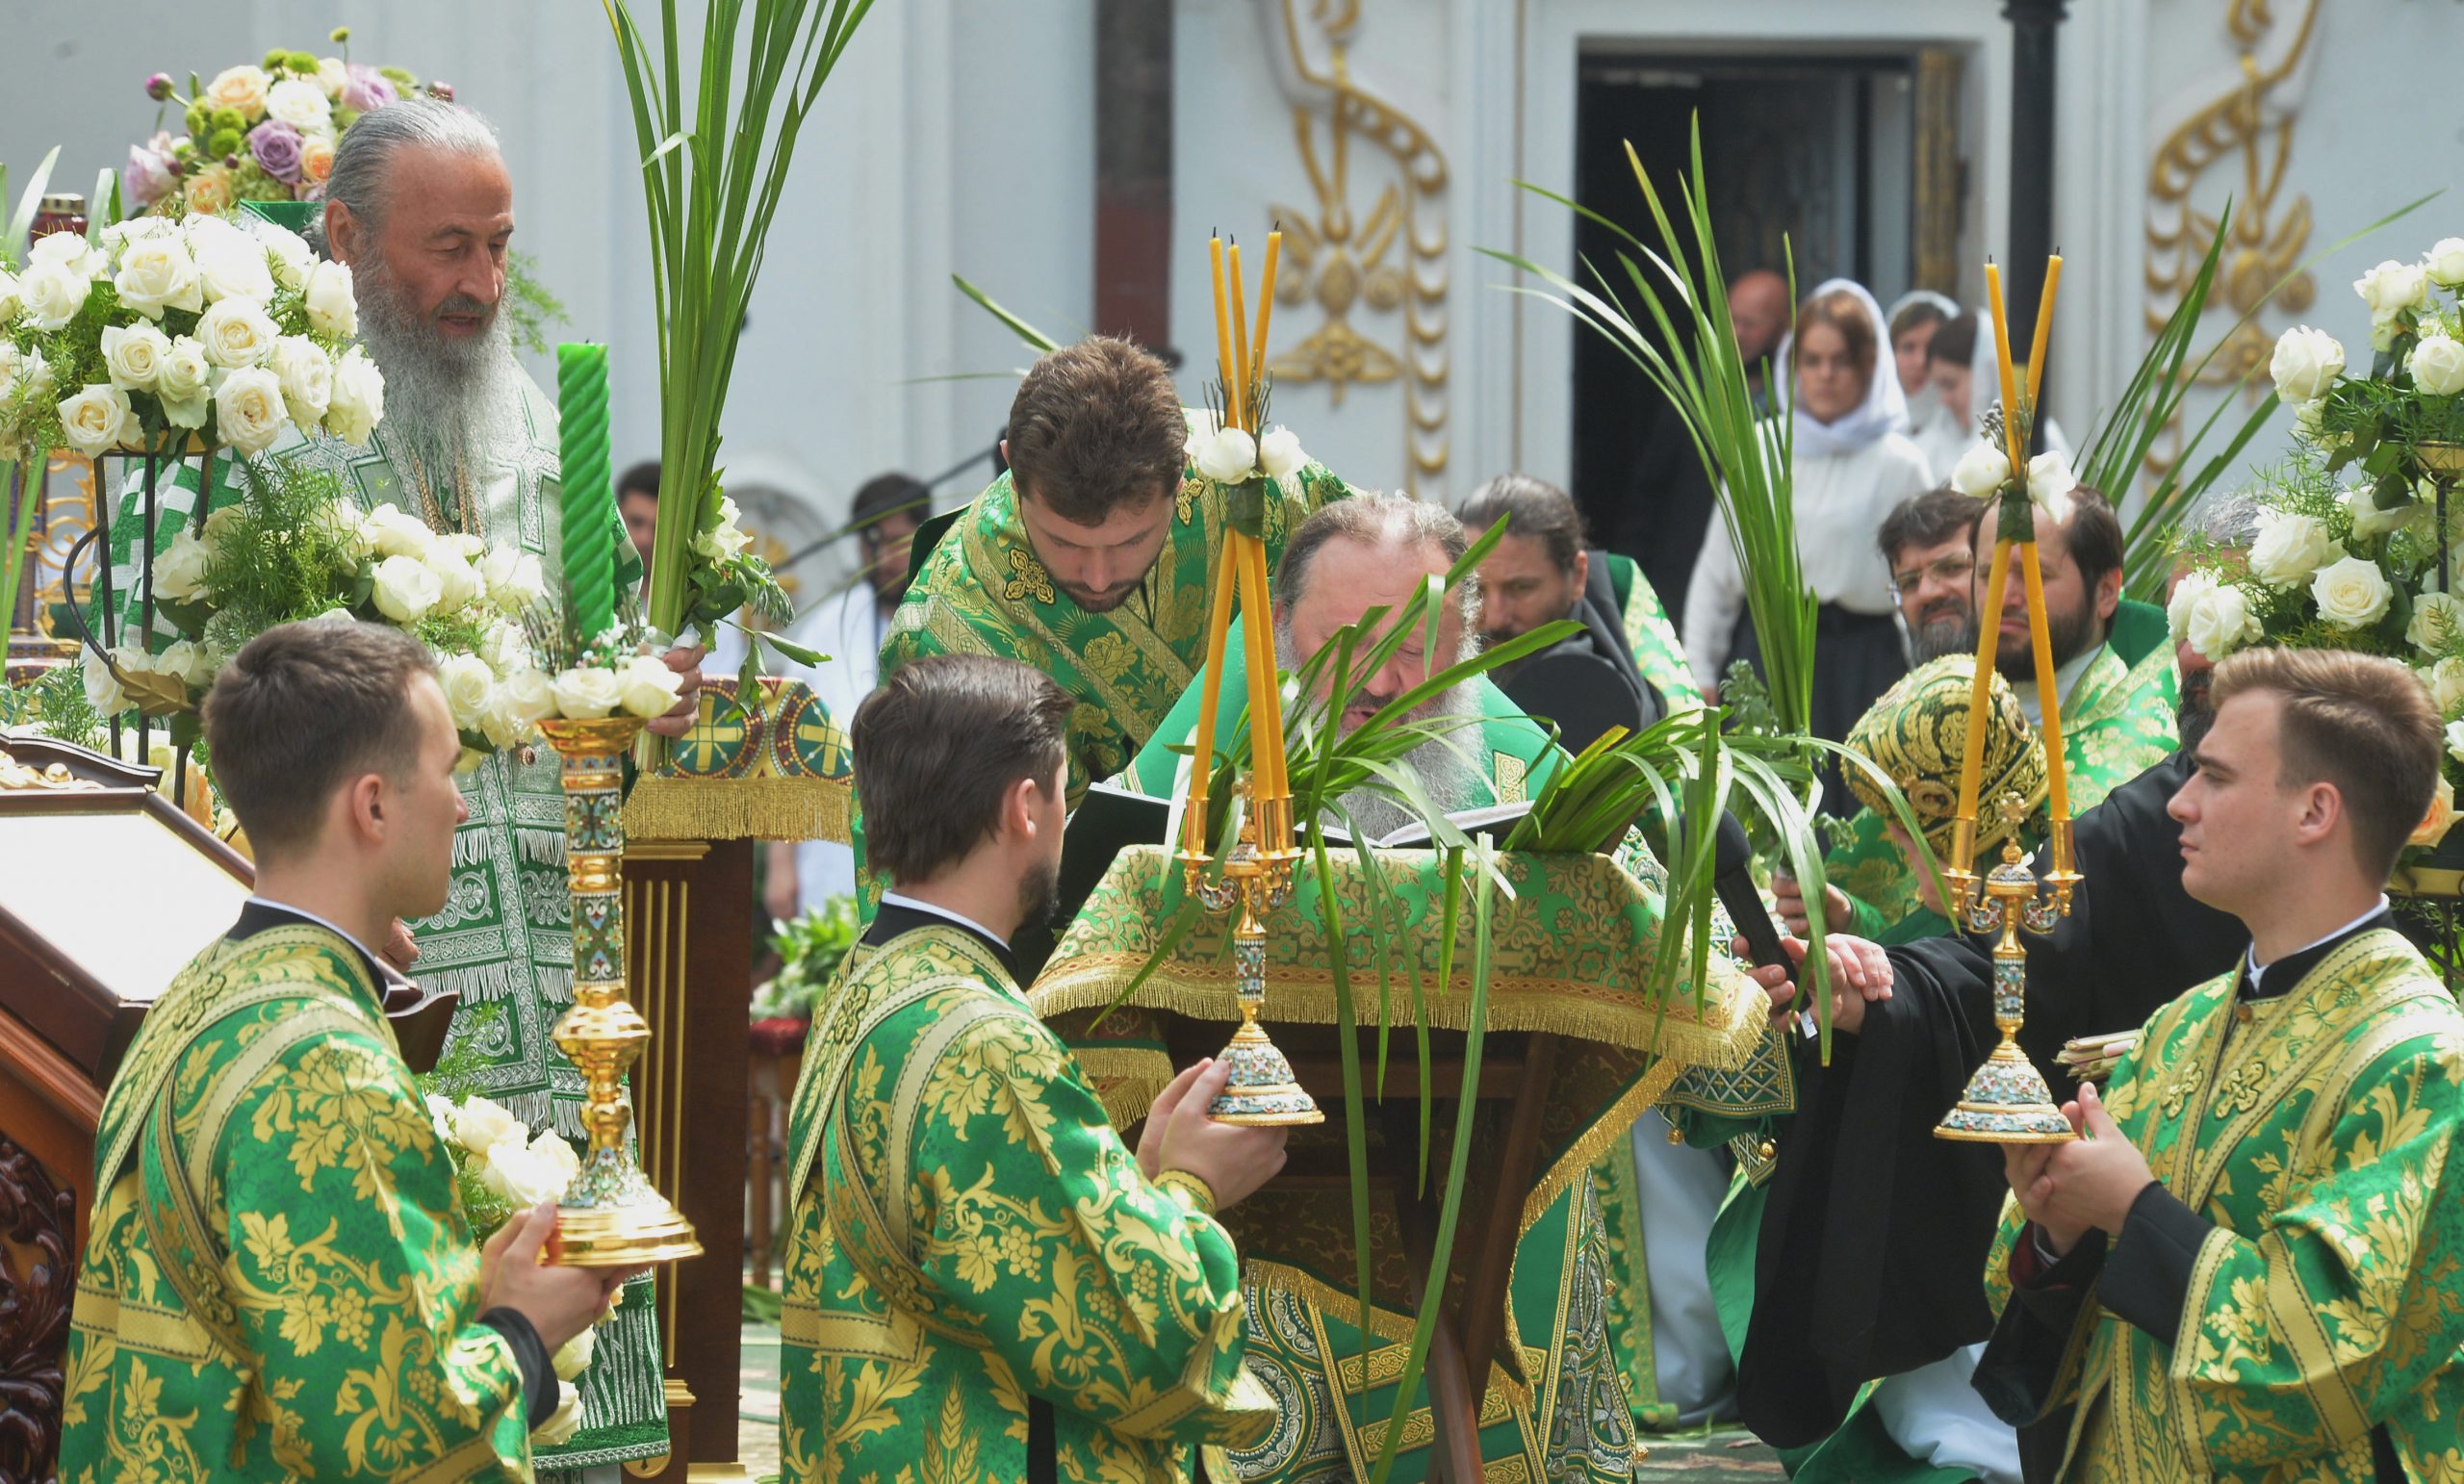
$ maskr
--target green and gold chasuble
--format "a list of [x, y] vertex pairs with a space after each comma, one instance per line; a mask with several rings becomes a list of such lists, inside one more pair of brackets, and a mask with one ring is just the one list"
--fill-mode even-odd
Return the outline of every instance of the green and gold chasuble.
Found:
[[[564, 856], [565, 808], [555, 754], [538, 746], [498, 754], [459, 780], [470, 816], [456, 832], [449, 903], [437, 915], [411, 925], [421, 953], [415, 972], [422, 984], [460, 995], [448, 1053], [477, 1065], [473, 1088], [504, 1106], [536, 1131], [551, 1127], [579, 1145], [583, 1076], [551, 1041], [552, 1028], [573, 1003], [569, 893]], [[425, 519], [439, 533], [464, 530], [465, 506], [455, 476], [467, 475], [475, 532], [496, 548], [516, 542], [552, 575], [560, 570], [558, 413], [552, 400], [523, 373], [515, 434], [483, 464], [464, 471], [430, 469], [396, 429], [380, 423], [368, 448], [293, 434], [266, 455], [338, 474], [346, 498], [365, 512], [386, 502]], [[600, 1328], [593, 1363], [579, 1380], [583, 1424], [570, 1443], [539, 1453], [542, 1470], [564, 1470], [660, 1455], [668, 1451], [665, 1397], [650, 1279], [629, 1286], [616, 1317]], [[116, 593], [133, 592], [142, 521], [133, 495], [124, 492], [115, 528]], [[159, 498], [158, 549], [193, 510], [196, 463], [188, 461]], [[627, 606], [642, 574], [630, 542], [616, 541], [618, 575]], [[239, 500], [241, 474], [218, 458], [213, 508]]]
[[1049, 1403], [1061, 1480], [1125, 1484], [1191, 1478], [1196, 1446], [1247, 1446], [1273, 1422], [1274, 1404], [1244, 1371], [1239, 1259], [1203, 1182], [1175, 1170], [1148, 1182], [1064, 1045], [1037, 1019], [992, 952], [961, 928], [933, 925], [853, 949], [817, 1023], [793, 1100], [789, 1152], [793, 1218], [783, 1275], [782, 1462], [788, 1484], [838, 1479], [934, 1484], [1026, 1477], [1031, 1396]]
[[2372, 1479], [2372, 1426], [2383, 1423], [2409, 1479], [2464, 1479], [2464, 1182], [2454, 1164], [2459, 1119], [2464, 1119], [2464, 1017], [2418, 952], [2394, 931], [2378, 928], [2347, 940], [2284, 995], [2242, 1001], [2231, 974], [2194, 990], [2157, 1011], [2108, 1085], [2108, 1109], [2170, 1193], [2214, 1224], [2195, 1253], [2176, 1335], [2160, 1339], [2102, 1310], [2092, 1288], [2061, 1355], [2048, 1404], [2077, 1404], [2061, 1478], [2143, 1484], [2209, 1477], [2253, 1481]]
[[62, 1478], [66, 1481], [265, 1479], [508, 1480], [531, 1478], [522, 1378], [509, 1344], [478, 1322], [480, 1254], [456, 1198], [452, 1167], [396, 1044], [364, 959], [335, 932], [295, 923], [210, 946], [179, 975], [147, 1015], [107, 1096], [97, 1135], [96, 1203], [78, 1278], [67, 1353]]
[[1642, 677], [1660, 692], [1671, 713], [1699, 707], [1702, 698], [1684, 655], [1682, 642], [1657, 595], [1635, 562], [1623, 555], [1604, 551], [1595, 553], [1607, 562], [1612, 591], [1620, 606], [1624, 632]]
[[[1602, 1058], [1596, 1067], [1568, 1042], [1560, 1051], [1565, 1076], [1600, 1092], [1576, 1122], [1548, 1129], [1545, 1173], [1527, 1203], [1509, 1288], [1509, 1334], [1521, 1358], [1520, 1374], [1492, 1367], [1479, 1427], [1489, 1478], [1619, 1480], [1631, 1476], [1637, 1419], [1666, 1424], [1655, 1400], [1630, 1391], [1650, 1378], [1648, 1306], [1629, 1135], [1634, 1118], [1681, 1081], [1689, 1056]], [[1282, 1422], [1264, 1443], [1230, 1459], [1243, 1480], [1311, 1481], [1365, 1477], [1379, 1454], [1414, 1318], [1392, 1213], [1373, 1205], [1373, 1241], [1379, 1251], [1368, 1334], [1359, 1330], [1348, 1209], [1341, 1193], [1299, 1195], [1268, 1190], [1224, 1217], [1245, 1251], [1250, 1369], [1282, 1402]], [[1484, 678], [1470, 681], [1479, 741], [1458, 743], [1481, 768], [1485, 797], [1449, 802], [1461, 808], [1531, 797], [1561, 758], [1543, 731]], [[1608, 1030], [1608, 1016], [1654, 1013], [1642, 997], [1616, 991], [1643, 967], [1604, 938], [1592, 950], [1599, 982], [1580, 1005], [1534, 983], [1528, 1003], [1491, 1002], [1491, 1028], [1550, 1029], [1579, 1036]], [[1136, 1116], [1167, 1069], [1150, 1011], [1123, 1006], [1074, 1045], [1117, 1116]], [[1106, 971], [1073, 948], [1104, 939], [1101, 957], [1127, 972], [1145, 957], [1136, 907], [1117, 903], [1106, 922], [1083, 914], [1037, 988], [1047, 1014], [1100, 1002]], [[1510, 857], [1520, 891], [1563, 932], [1585, 937], [1632, 932], [1604, 902], [1552, 895], [1553, 857]], [[1118, 781], [1154, 796], [1174, 790], [1198, 706], [1194, 686]], [[1424, 1391], [1408, 1413], [1393, 1478], [1428, 1477], [1433, 1419]], [[1269, 1017], [1299, 1013], [1292, 975], [1325, 976], [1281, 960], [1288, 945], [1270, 937]], [[1714, 1021], [1761, 995], [1716, 953], [1707, 1001]], [[1656, 908], [1663, 877], [1647, 852], [1631, 839], [1619, 856], [1642, 910]], [[1232, 727], [1247, 702], [1245, 675], [1230, 666], [1218, 701], [1221, 727]], [[1424, 880], [1394, 881], [1416, 922], [1437, 909]], [[1669, 1015], [1670, 1045], [1739, 1041], [1735, 1032], [1689, 1025], [1681, 1036]], [[1341, 1114], [1330, 1109], [1328, 1125], [1294, 1131], [1296, 1150], [1319, 1141], [1340, 1150]], [[1695, 1095], [1712, 1103], [1749, 1080], [1742, 1070], [1699, 1085]], [[1545, 955], [1536, 945], [1500, 942], [1501, 961], [1531, 962]], [[1375, 969], [1354, 954], [1354, 994], [1373, 993]], [[1297, 886], [1305, 907], [1318, 888], [1305, 870]], [[1363, 921], [1366, 901], [1347, 901], [1346, 921]], [[1615, 1225], [1603, 1214], [1623, 1193]], [[1100, 889], [1088, 913], [1106, 912]]]
[[[1049, 676], [1078, 703], [1067, 724], [1067, 797], [1073, 808], [1091, 781], [1112, 777], [1125, 767], [1186, 690], [1202, 665], [1225, 518], [1222, 489], [1187, 473], [1175, 498], [1168, 541], [1139, 589], [1108, 613], [1088, 613], [1059, 588], [1035, 554], [1018, 515], [1010, 474], [1004, 473], [964, 510], [919, 567], [916, 578], [892, 619], [879, 667], [884, 678], [911, 659], [941, 652], [974, 652], [1017, 659]], [[1313, 462], [1277, 486], [1278, 498], [1268, 500], [1263, 537], [1270, 565], [1278, 561], [1289, 533], [1321, 505], [1350, 493], [1333, 473]]]
[[[2063, 746], [2073, 815], [2098, 804], [2110, 791], [2172, 754], [2177, 744], [2174, 714], [2178, 687], [2169, 628], [2161, 609], [2126, 600], [2118, 605], [2109, 638], [2078, 678], [2062, 707]], [[1918, 874], [1886, 835], [1884, 817], [1865, 807], [1848, 821], [1849, 838], [1827, 853], [1826, 875], [1851, 900], [1851, 934], [1886, 944], [1947, 934], [1950, 921], [1918, 902]]]

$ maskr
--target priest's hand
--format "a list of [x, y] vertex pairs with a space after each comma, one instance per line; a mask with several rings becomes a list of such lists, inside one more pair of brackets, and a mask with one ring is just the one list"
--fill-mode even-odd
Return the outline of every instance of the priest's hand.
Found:
[[669, 711], [648, 723], [648, 731], [666, 737], [680, 737], [691, 729], [698, 711], [698, 694], [703, 682], [700, 667], [708, 651], [699, 645], [678, 645], [662, 656], [663, 663], [681, 678], [678, 703]]
[[2006, 1175], [2023, 1213], [2045, 1233], [2047, 1244], [2057, 1257], [2066, 1254], [2091, 1227], [2118, 1236], [2137, 1198], [2155, 1178], [2143, 1156], [2115, 1123], [2092, 1084], [2082, 1084], [2078, 1100], [2065, 1105], [2063, 1112], [2082, 1137], [2063, 1144], [2005, 1145]]
[[1160, 1173], [1165, 1133], [1175, 1112], [1198, 1078], [1214, 1064], [1214, 1058], [1204, 1058], [1182, 1070], [1156, 1098], [1143, 1121], [1136, 1155], [1142, 1172], [1151, 1181]]
[[[1782, 923], [1791, 933], [1803, 937], [1810, 929], [1810, 918], [1801, 884], [1792, 875], [1775, 871], [1772, 881], [1772, 889]], [[1847, 897], [1837, 888], [1826, 883], [1822, 889], [1827, 932], [1841, 932], [1850, 925], [1850, 907]]]
[[1218, 1210], [1227, 1209], [1259, 1188], [1283, 1168], [1287, 1129], [1248, 1127], [1216, 1122], [1208, 1116], [1208, 1107], [1228, 1082], [1233, 1067], [1226, 1062], [1216, 1062], [1197, 1070], [1167, 1119], [1157, 1157], [1160, 1170], [1177, 1169], [1202, 1180], [1212, 1190]]
[[381, 958], [407, 976], [420, 956], [420, 950], [407, 924], [399, 918], [395, 918], [389, 928], [386, 941], [378, 951]]
[[570, 1267], [552, 1262], [557, 1216], [555, 1203], [548, 1201], [509, 1218], [482, 1248], [481, 1312], [500, 1307], [513, 1309], [527, 1318], [552, 1355], [606, 1313], [613, 1293], [627, 1282], [648, 1269]]
[[[1845, 934], [1834, 933], [1826, 934], [1826, 961], [1832, 999], [1831, 1024], [1835, 1032], [1853, 1035], [1860, 1031], [1866, 1003], [1891, 998], [1893, 976], [1886, 952], [1877, 944]], [[1771, 1016], [1776, 1026], [1791, 1015], [1796, 989], [1779, 964], [1751, 968], [1748, 972], [1772, 999]], [[1782, 940], [1783, 949], [1797, 965], [1803, 965], [1810, 948], [1804, 938], [1792, 936]], [[1741, 959], [1749, 950], [1741, 936], [1732, 947]]]

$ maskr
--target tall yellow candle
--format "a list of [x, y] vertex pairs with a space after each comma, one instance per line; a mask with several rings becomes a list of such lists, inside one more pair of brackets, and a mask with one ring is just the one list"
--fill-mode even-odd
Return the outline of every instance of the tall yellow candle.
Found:
[[2024, 446], [2017, 435], [2016, 410], [2018, 405], [2010, 339], [1998, 267], [1989, 262], [1986, 268], [1986, 278], [1995, 344], [2004, 416], [2005, 443], [2015, 475], [2023, 477], [2026, 465]]
[[1274, 651], [1270, 579], [1263, 542], [1245, 536], [1243, 543], [1257, 597], [1251, 622], [1263, 634], [1258, 643], [1269, 700], [1253, 712], [1259, 736], [1256, 746], [1266, 764], [1267, 782], [1261, 797], [1283, 798], [1290, 796]]
[[1261, 297], [1256, 327], [1248, 363], [1255, 375], [1262, 379], [1266, 376], [1266, 353], [1270, 324], [1274, 303], [1281, 233], [1277, 228], [1269, 234], [1261, 279]]
[[1220, 237], [1210, 239], [1210, 251], [1217, 333], [1219, 342], [1219, 359], [1218, 375], [1226, 387], [1226, 422], [1234, 421], [1230, 415], [1233, 395], [1231, 388], [1235, 378], [1235, 361], [1224, 273], [1223, 245]]
[[1253, 539], [1236, 531], [1227, 537], [1229, 554], [1238, 571], [1244, 618], [1251, 754], [1252, 800], [1270, 797], [1272, 776], [1265, 716], [1272, 696], [1271, 627], [1264, 595], [1260, 590], [1248, 553]]
[[2069, 819], [2065, 758], [2059, 711], [2059, 689], [2054, 668], [2037, 544], [2030, 542], [2020, 547], [2041, 716], [2040, 732], [2045, 753], [2050, 818], [2057, 825]]
[[2063, 263], [2063, 257], [2057, 253], [2048, 257], [2045, 278], [2038, 309], [2027, 370], [2027, 394], [2030, 418], [2033, 422], [2039, 397], [2050, 327]]
[[[1997, 541], [1990, 562], [1986, 604], [1977, 611], [1980, 631], [1968, 716], [1970, 720], [1964, 746], [1957, 818], [1973, 822], [1977, 816], [1986, 728], [1982, 721], [1989, 714], [1990, 685], [1998, 644], [1999, 618], [2006, 595], [2012, 544]], [[1953, 860], [1954, 869], [1970, 870], [1972, 859]]]
[[1247, 349], [1245, 305], [1240, 249], [1236, 241], [1229, 245], [1230, 302], [1233, 326], [1233, 352], [1236, 359], [1235, 389], [1229, 400], [1235, 409], [1233, 422], [1245, 428], [1248, 424], [1247, 397], [1251, 380]]
[[1236, 573], [1228, 549], [1218, 556], [1206, 658], [1198, 678], [1201, 702], [1194, 744], [1192, 784], [1184, 820], [1185, 844], [1194, 852], [1205, 852], [1208, 844], [1205, 834], [1205, 806], [1213, 769], [1214, 746]]

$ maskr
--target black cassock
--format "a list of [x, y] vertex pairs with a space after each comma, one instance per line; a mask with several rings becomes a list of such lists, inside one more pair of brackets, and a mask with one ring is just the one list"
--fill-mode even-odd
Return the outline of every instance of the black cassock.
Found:
[[[1993, 1326], [1981, 1279], [2007, 1188], [1999, 1147], [1937, 1139], [1931, 1132], [1998, 1037], [1991, 1019], [1989, 939], [1949, 936], [1888, 948], [1894, 997], [1867, 1007], [1861, 1036], [1835, 1037], [1832, 1065], [1820, 1067], [1809, 1042], [1799, 1046], [1799, 1108], [1784, 1131], [1758, 1242], [1755, 1302], [1738, 1369], [1742, 1420], [1775, 1446], [1806, 1446], [1836, 1430], [1862, 1383], [1928, 1364], [1989, 1336]], [[2165, 1002], [2232, 967], [2250, 940], [2238, 919], [2190, 899], [2183, 887], [2178, 827], [2165, 807], [2194, 769], [2179, 752], [2119, 787], [2074, 823], [2075, 863], [2083, 878], [2070, 913], [2049, 937], [2023, 936], [2030, 963], [2022, 1045], [2064, 1101], [2075, 1090], [2052, 1060], [2068, 1038], [2137, 1029]]]

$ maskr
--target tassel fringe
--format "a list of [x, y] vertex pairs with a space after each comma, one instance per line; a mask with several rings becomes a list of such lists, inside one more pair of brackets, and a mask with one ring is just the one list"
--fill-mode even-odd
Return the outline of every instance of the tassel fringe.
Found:
[[811, 778], [694, 779], [645, 778], [636, 784], [625, 806], [624, 827], [629, 837], [648, 839], [721, 839], [745, 838], [849, 842], [853, 791], [848, 780]]

